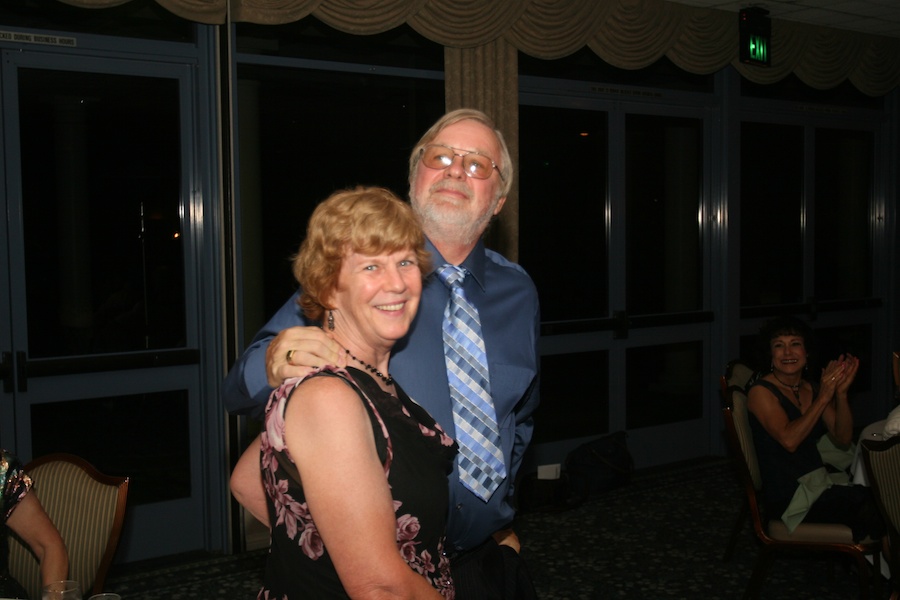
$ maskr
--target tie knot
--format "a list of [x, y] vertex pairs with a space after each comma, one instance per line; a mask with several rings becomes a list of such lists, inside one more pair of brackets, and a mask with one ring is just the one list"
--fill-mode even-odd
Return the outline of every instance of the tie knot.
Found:
[[448, 287], [452, 289], [455, 286], [459, 286], [467, 275], [467, 271], [465, 268], [449, 264], [446, 264], [437, 269], [437, 274], [441, 281]]

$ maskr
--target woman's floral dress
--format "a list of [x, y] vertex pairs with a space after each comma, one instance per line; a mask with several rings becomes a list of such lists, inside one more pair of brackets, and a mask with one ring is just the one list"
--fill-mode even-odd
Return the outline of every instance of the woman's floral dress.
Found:
[[[396, 385], [399, 398], [386, 393], [367, 373], [353, 368], [341, 369], [326, 368], [309, 377], [339, 377], [357, 392], [370, 417], [379, 457], [392, 492], [397, 522], [397, 549], [413, 570], [422, 575], [447, 599], [455, 597], [448, 560], [443, 552], [448, 505], [448, 475], [452, 469], [457, 447], [425, 409], [414, 402]], [[261, 462], [264, 484], [269, 501], [269, 519], [274, 524], [263, 586], [257, 598], [265, 600], [348, 598], [308, 509], [297, 470], [283, 441], [285, 410], [294, 389], [306, 379], [289, 379], [271, 394], [266, 411], [265, 428], [261, 437]], [[341, 464], [334, 464], [335, 473], [341, 468]]]
[[25, 591], [11, 576], [8, 571], [8, 531], [5, 524], [18, 504], [30, 490], [32, 486], [32, 480], [22, 469], [21, 463], [16, 456], [0, 448], [0, 598], [27, 598]]

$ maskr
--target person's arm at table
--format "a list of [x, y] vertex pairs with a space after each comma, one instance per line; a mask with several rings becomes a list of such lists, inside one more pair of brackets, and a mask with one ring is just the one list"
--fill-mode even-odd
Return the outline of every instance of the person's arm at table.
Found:
[[14, 532], [28, 545], [39, 561], [42, 585], [46, 585], [52, 582], [64, 580], [68, 578], [68, 559], [66, 546], [57, 529], [44, 510], [32, 490], [24, 496], [19, 502], [6, 522], [7, 526]]

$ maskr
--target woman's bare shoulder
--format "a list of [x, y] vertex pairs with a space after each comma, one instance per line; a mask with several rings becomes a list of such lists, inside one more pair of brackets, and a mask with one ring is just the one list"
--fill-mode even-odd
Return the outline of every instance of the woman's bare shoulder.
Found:
[[334, 420], [363, 410], [359, 395], [343, 377], [323, 375], [311, 377], [304, 381], [294, 390], [287, 410], [286, 417], [296, 414], [302, 414], [306, 420], [330, 422]]

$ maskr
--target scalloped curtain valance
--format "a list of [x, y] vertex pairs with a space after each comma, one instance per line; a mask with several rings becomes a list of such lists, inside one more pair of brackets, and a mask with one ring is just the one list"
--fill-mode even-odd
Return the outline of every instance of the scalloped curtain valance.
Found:
[[[502, 42], [528, 55], [543, 59], [561, 58], [586, 46], [612, 66], [631, 70], [649, 66], [664, 55], [683, 70], [696, 74], [711, 74], [731, 64], [744, 78], [762, 84], [777, 82], [792, 73], [809, 86], [821, 90], [833, 88], [847, 80], [870, 97], [884, 95], [900, 84], [900, 39], [871, 35], [772, 19], [773, 64], [767, 68], [747, 66], [738, 61], [738, 25], [736, 13], [688, 6], [665, 0], [494, 0], [487, 11], [483, 0], [246, 0], [156, 0], [160, 5], [183, 18], [207, 24], [222, 24], [227, 21], [278, 24], [296, 21], [311, 15], [339, 31], [361, 35], [380, 33], [405, 23], [430, 40], [452, 49], [472, 49]], [[76, 6], [98, 8], [122, 4], [129, 0], [62, 0]]]

